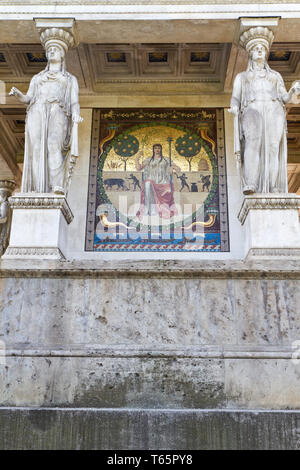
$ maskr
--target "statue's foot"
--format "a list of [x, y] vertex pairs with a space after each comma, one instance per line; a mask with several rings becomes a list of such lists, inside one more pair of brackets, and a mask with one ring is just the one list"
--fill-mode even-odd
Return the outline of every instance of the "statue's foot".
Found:
[[64, 188], [63, 188], [59, 186], [55, 186], [53, 189], [53, 192], [58, 195], [65, 195], [65, 193]]
[[243, 194], [247, 195], [252, 194], [254, 194], [256, 192], [256, 188], [253, 186], [245, 186], [243, 189]]

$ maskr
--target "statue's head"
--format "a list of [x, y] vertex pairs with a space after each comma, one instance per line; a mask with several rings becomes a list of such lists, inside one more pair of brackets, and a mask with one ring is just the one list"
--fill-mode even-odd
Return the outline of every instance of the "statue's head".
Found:
[[75, 46], [74, 37], [68, 32], [58, 28], [46, 28], [41, 34], [40, 38], [46, 52], [46, 56], [49, 63], [62, 63], [62, 70], [66, 69], [65, 68], [65, 57], [67, 52], [69, 48]]
[[49, 41], [47, 45], [46, 51], [46, 55], [48, 62], [55, 63], [63, 63], [65, 59], [65, 51], [63, 47], [58, 43], [54, 41]]
[[253, 61], [262, 60], [266, 61], [269, 52], [274, 36], [273, 32], [266, 27], [259, 26], [251, 28], [243, 33], [240, 38], [240, 45], [248, 52], [249, 58], [253, 60]]
[[250, 58], [254, 61], [265, 61], [269, 52], [264, 43], [258, 40], [257, 42], [253, 44], [252, 48], [249, 50], [249, 54]]

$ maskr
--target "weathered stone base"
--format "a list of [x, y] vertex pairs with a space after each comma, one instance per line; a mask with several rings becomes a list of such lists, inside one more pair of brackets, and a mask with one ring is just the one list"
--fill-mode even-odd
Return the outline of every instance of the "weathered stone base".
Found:
[[238, 217], [241, 223], [244, 227], [245, 241], [245, 255], [246, 259], [252, 259], [280, 258], [282, 259], [286, 257], [299, 259], [300, 255], [300, 228], [299, 219], [300, 197], [295, 194], [280, 194], [273, 193], [269, 194], [256, 194], [245, 196]]
[[142, 450], [214, 450], [219, 449], [245, 450], [262, 449], [271, 450], [300, 449], [300, 411], [216, 410], [159, 410], [149, 409], [145, 410], [133, 409], [81, 409], [45, 408], [41, 409], [25, 408], [0, 408], [0, 449], [27, 450], [31, 449], [38, 450]]
[[65, 197], [52, 194], [43, 194], [33, 193], [25, 194], [19, 193], [10, 198], [10, 204], [13, 211], [11, 231], [9, 245], [3, 257], [5, 259], [25, 259], [58, 260], [65, 259], [65, 255], [67, 248], [67, 226], [73, 220], [73, 215]]

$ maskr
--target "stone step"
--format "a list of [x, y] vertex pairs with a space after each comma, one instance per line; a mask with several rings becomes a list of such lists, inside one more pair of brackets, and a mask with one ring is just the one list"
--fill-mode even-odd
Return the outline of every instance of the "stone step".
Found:
[[0, 449], [27, 450], [31, 449], [38, 450], [109, 450], [113, 449], [124, 450], [202, 450], [227, 449], [240, 450], [265, 449], [300, 449], [300, 410], [274, 410], [184, 409], [74, 408], [38, 408], [2, 407], [0, 411]]

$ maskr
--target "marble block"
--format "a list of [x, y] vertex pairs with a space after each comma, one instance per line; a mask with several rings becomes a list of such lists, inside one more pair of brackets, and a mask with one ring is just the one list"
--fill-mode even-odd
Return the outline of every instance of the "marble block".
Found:
[[65, 197], [53, 194], [19, 193], [10, 198], [10, 204], [13, 211], [11, 232], [9, 245], [3, 257], [5, 259], [65, 259], [65, 255], [67, 246], [67, 229], [68, 225], [73, 219], [73, 215]]
[[295, 194], [273, 194], [256, 194], [245, 196], [238, 217], [239, 220], [244, 227], [245, 258], [253, 257], [258, 258], [289, 256], [292, 257], [300, 257], [300, 226], [299, 219], [300, 197]]

